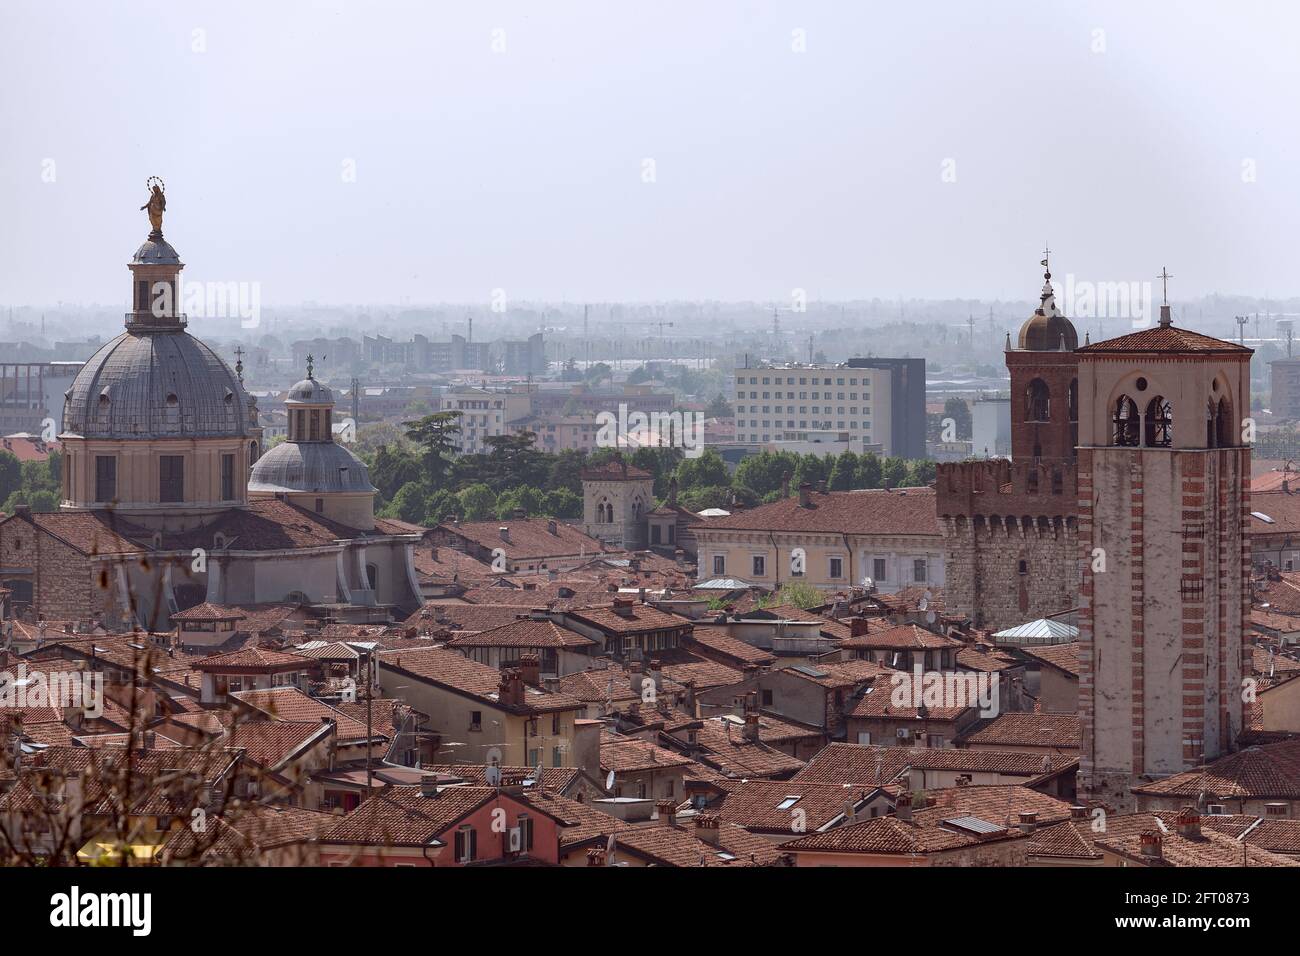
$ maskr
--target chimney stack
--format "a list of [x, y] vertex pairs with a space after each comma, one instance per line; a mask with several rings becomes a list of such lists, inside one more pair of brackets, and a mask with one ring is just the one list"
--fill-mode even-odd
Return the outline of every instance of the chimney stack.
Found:
[[851, 637], [857, 637], [866, 635], [869, 631], [869, 619], [858, 617], [849, 620]]
[[519, 669], [509, 668], [502, 671], [499, 686], [498, 699], [501, 704], [508, 707], [522, 707], [524, 703], [524, 686]]
[[1070, 808], [1070, 818], [1073, 820], [1084, 820], [1088, 818], [1088, 810], [1086, 806], [1078, 805], [1072, 805]]
[[540, 687], [540, 659], [536, 653], [522, 655], [519, 659], [519, 671], [522, 681], [526, 684], [533, 687]]
[[594, 866], [603, 867], [607, 865], [606, 859], [607, 859], [605, 848], [593, 847], [587, 851], [587, 865], [590, 867]]
[[550, 534], [554, 536], [558, 536], [558, 525], [556, 519], [548, 519], [547, 524], [547, 529]]
[[431, 773], [421, 774], [420, 783], [421, 796], [425, 798], [436, 798], [439, 793], [438, 775]]
[[895, 804], [895, 815], [900, 821], [910, 822], [912, 819], [912, 796], [910, 792], [906, 791], [899, 795]]
[[1143, 857], [1155, 859], [1162, 859], [1162, 840], [1160, 834], [1154, 831], [1150, 831], [1141, 834], [1140, 839], [1140, 852]]
[[508, 543], [510, 542], [509, 530], [509, 526], [501, 526], [499, 529], [499, 536], [502, 541]]
[[811, 508], [811, 493], [812, 487], [810, 483], [804, 482], [799, 485], [799, 506], [802, 508]]
[[635, 602], [631, 599], [619, 598], [615, 598], [613, 604], [613, 612], [617, 615], [623, 618], [632, 618], [634, 615], [634, 606]]
[[695, 834], [698, 839], [712, 846], [718, 846], [720, 839], [720, 821], [716, 814], [700, 812], [695, 815]]
[[1185, 839], [1197, 839], [1201, 837], [1200, 815], [1194, 807], [1186, 806], [1180, 812], [1175, 821], [1178, 834]]
[[657, 801], [656, 807], [658, 812], [660, 823], [667, 826], [674, 826], [676, 822], [676, 804], [670, 800]]
[[824, 479], [820, 480], [816, 484], [816, 489], [818, 494], [823, 494], [823, 495], [827, 493], [827, 483]]
[[1025, 835], [1031, 835], [1036, 831], [1037, 825], [1037, 812], [1020, 812], [1018, 815], [1018, 827], [1021, 833]]

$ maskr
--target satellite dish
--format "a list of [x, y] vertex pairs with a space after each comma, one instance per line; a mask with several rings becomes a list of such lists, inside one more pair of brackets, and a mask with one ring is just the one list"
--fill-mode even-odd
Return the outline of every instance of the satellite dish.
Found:
[[490, 765], [485, 768], [485, 778], [487, 786], [496, 788], [500, 786], [501, 778], [501, 771], [500, 767], [494, 765]]
[[865, 576], [862, 580], [862, 586], [866, 589], [871, 589], [874, 585], [874, 579], [870, 576]]
[[615, 774], [612, 769], [608, 774], [606, 779], [605, 788], [608, 792], [614, 788]]
[[932, 610], [930, 610], [927, 615], [927, 622], [933, 624], [936, 620], [936, 613]]
[[918, 602], [918, 611], [926, 611], [928, 608], [928, 599], [923, 597]]

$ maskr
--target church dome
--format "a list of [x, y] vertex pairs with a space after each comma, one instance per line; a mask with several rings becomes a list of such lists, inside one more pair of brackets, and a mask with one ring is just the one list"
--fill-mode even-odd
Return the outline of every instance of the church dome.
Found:
[[180, 260], [177, 251], [166, 241], [159, 236], [158, 238], [149, 238], [137, 249], [132, 260], [132, 264], [143, 265], [180, 265]]
[[285, 404], [334, 405], [334, 398], [331, 390], [313, 378], [308, 378], [300, 381], [291, 387], [285, 400]]
[[183, 331], [151, 332], [126, 331], [99, 349], [85, 364], [66, 393], [62, 432], [93, 439], [245, 437], [250, 421], [248, 398], [236, 375], [210, 347]]
[[1074, 351], [1078, 346], [1077, 332], [1071, 321], [1057, 308], [1051, 283], [1051, 275], [1049, 271], [1044, 274], [1044, 285], [1040, 300], [1040, 306], [1019, 330], [1018, 349], [1032, 351]]
[[272, 448], [260, 457], [253, 467], [248, 487], [250, 493], [278, 494], [283, 493], [373, 493], [377, 490], [371, 485], [365, 464], [341, 445], [331, 441], [311, 442], [297, 442], [285, 441]]

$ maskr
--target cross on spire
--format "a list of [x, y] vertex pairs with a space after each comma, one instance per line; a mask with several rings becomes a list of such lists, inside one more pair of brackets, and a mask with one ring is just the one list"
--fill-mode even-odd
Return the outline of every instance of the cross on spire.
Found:
[[307, 377], [309, 380], [313, 379], [314, 363], [314, 356], [309, 353], [306, 360], [307, 370]]
[[237, 346], [234, 352], [237, 358], [235, 369], [238, 378], [241, 384], [243, 383], [243, 368], [242, 357], [245, 352], [240, 344]]
[[1162, 267], [1162, 273], [1157, 276], [1157, 277], [1162, 279], [1163, 291], [1163, 304], [1168, 305], [1167, 292], [1167, 280], [1173, 277], [1167, 273], [1167, 267]]
[[1048, 270], [1048, 275], [1050, 275], [1050, 257], [1051, 251], [1046, 241], [1045, 243], [1045, 247], [1043, 251], [1044, 257], [1041, 264]]

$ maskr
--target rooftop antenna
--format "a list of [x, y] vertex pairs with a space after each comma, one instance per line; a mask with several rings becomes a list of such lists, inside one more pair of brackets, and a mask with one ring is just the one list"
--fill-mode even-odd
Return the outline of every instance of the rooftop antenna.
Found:
[[1244, 334], [1246, 325], [1250, 322], [1250, 316], [1236, 316], [1235, 320], [1239, 326], [1239, 341], [1244, 347]]

